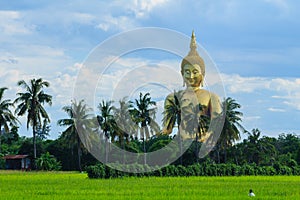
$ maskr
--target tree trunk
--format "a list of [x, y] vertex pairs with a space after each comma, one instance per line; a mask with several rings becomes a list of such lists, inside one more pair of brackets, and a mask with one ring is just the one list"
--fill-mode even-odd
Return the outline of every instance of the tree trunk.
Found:
[[227, 161], [227, 149], [224, 149], [224, 163], [228, 162]]
[[82, 172], [81, 163], [81, 152], [80, 143], [80, 139], [78, 135], [77, 138], [77, 149], [78, 163], [78, 168], [80, 172]]
[[33, 143], [34, 153], [33, 151], [34, 156], [34, 160], [36, 160], [37, 156], [36, 141], [36, 129], [35, 125], [31, 128], [33, 128]]
[[217, 148], [216, 153], [217, 151], [217, 156], [218, 164], [220, 164], [220, 148], [218, 144]]
[[2, 152], [2, 148], [1, 139], [2, 131], [2, 127], [0, 123], [0, 154]]
[[122, 143], [123, 155], [123, 166], [125, 163], [125, 152], [126, 154], [125, 149], [125, 140], [123, 134], [122, 137], [123, 138], [121, 142]]
[[181, 134], [179, 126], [178, 127], [179, 144], [180, 156], [180, 165], [184, 164], [183, 163], [182, 159], [183, 155], [183, 151], [182, 142]]
[[108, 139], [109, 138], [105, 137], [105, 163], [108, 163]]
[[144, 159], [144, 164], [145, 166], [147, 162], [146, 153], [146, 148], [145, 141], [146, 131], [146, 127], [141, 128], [143, 129], [143, 145]]
[[198, 139], [199, 141], [198, 136], [199, 138], [198, 133], [196, 133], [196, 153], [195, 151], [196, 157], [196, 161], [198, 164], [199, 158], [199, 148], [198, 141]]

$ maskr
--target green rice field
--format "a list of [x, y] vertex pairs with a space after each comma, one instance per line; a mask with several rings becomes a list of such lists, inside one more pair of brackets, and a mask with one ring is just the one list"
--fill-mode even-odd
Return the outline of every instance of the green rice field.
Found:
[[86, 174], [73, 172], [31, 172], [9, 171], [0, 171], [0, 200], [34, 199], [55, 199], [59, 200], [70, 199], [74, 200], [81, 199], [87, 200], [92, 199], [173, 199], [245, 199], [249, 199], [248, 192], [251, 187], [256, 195], [253, 199], [300, 199], [300, 176], [273, 176], [269, 177], [263, 176], [222, 177], [148, 177], [138, 178], [132, 177], [128, 178], [108, 179], [89, 179]]

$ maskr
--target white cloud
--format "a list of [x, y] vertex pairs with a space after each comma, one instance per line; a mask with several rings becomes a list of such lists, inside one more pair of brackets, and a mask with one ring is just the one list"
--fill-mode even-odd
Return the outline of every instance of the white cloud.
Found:
[[136, 21], [133, 19], [129, 17], [125, 16], [114, 17], [110, 15], [107, 15], [102, 17], [102, 22], [95, 26], [95, 27], [100, 29], [104, 31], [107, 31], [111, 29], [114, 30], [120, 30], [122, 31], [134, 28], [135, 27], [137, 27]]
[[[120, 30], [122, 31], [131, 29], [135, 28], [139, 26], [139, 20], [145, 18], [147, 18], [152, 11], [157, 7], [165, 5], [168, 1], [169, 0], [134, 0], [130, 1], [121, 1], [113, 2], [108, 6], [108, 10], [102, 14], [102, 16], [98, 15], [98, 21], [101, 21], [95, 27], [104, 31], [113, 30]], [[111, 12], [107, 12], [112, 8], [115, 10], [119, 10], [120, 14], [116, 15], [117, 16], [111, 14]], [[133, 13], [134, 17], [129, 14]]]
[[75, 64], [69, 67], [66, 68], [72, 72], [78, 72], [83, 66], [83, 64], [81, 63], [75, 63]]
[[98, 28], [106, 32], [107, 31], [109, 30], [110, 26], [108, 22], [104, 22], [99, 24], [95, 27]]
[[222, 74], [222, 78], [226, 89], [229, 94], [246, 93], [251, 93], [261, 91], [269, 92], [271, 94], [270, 97], [279, 99], [283, 99], [282, 104], [287, 105], [292, 108], [300, 110], [300, 82], [299, 78], [292, 78], [288, 79], [280, 78], [253, 77], [243, 77], [239, 75], [233, 74], [235, 75]]
[[255, 121], [261, 119], [261, 116], [243, 116], [242, 119], [243, 117], [243, 121], [249, 121], [247, 122], [251, 121]]
[[178, 90], [182, 87], [182, 83], [181, 76], [177, 68], [174, 68], [173, 61], [160, 63], [152, 63], [151, 60], [142, 59], [126, 58], [121, 58], [116, 60], [105, 73], [101, 75], [101, 78], [98, 84], [97, 94], [102, 94], [98, 98], [109, 97], [113, 97], [114, 100], [118, 100], [125, 96], [137, 95], [140, 91], [144, 91], [151, 92], [151, 96], [154, 98], [161, 98], [171, 92], [175, 89]]
[[131, 9], [134, 12], [136, 17], [139, 18], [145, 17], [156, 7], [164, 4], [169, 0], [133, 0], [133, 5], [128, 6], [130, 10]]
[[285, 109], [277, 108], [269, 107], [271, 108], [268, 108], [269, 111], [274, 112], [286, 112], [286, 110]]
[[3, 52], [0, 56], [0, 63], [3, 64], [1, 63], [8, 64], [16, 64], [18, 63], [18, 59], [12, 54], [7, 52]]
[[268, 78], [258, 77], [243, 77], [239, 75], [235, 74], [232, 75], [222, 74], [222, 79], [225, 86], [228, 91], [229, 92], [234, 94], [235, 93], [239, 93], [243, 92], [250, 93], [256, 90], [267, 89], [270, 87], [270, 80], [266, 79]]
[[[6, 70], [4, 71], [9, 71], [13, 69], [18, 71], [22, 75], [50, 76], [54, 74], [59, 71], [61, 71], [63, 66], [69, 65], [71, 59], [66, 55], [63, 49], [50, 47], [51, 46], [28, 44], [20, 44], [14, 45], [14, 44], [10, 47], [14, 49], [11, 49], [4, 52], [0, 50], [1, 57], [0, 58], [1, 68]], [[16, 78], [18, 75], [11, 75]]]
[[92, 25], [96, 19], [96, 17], [94, 15], [86, 13], [75, 12], [70, 14], [72, 18], [71, 20], [77, 23], [85, 24], [88, 25]]
[[34, 30], [35, 26], [28, 24], [24, 23], [24, 22], [22, 19], [23, 16], [22, 16], [21, 12], [15, 11], [6, 11], [0, 10], [0, 27], [1, 33], [6, 35], [25, 34], [30, 34]]

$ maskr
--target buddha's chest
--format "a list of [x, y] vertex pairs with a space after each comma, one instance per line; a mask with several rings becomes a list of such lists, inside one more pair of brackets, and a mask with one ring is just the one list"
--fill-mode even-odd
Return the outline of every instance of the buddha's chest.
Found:
[[205, 90], [198, 90], [196, 91], [184, 91], [182, 94], [181, 99], [184, 104], [189, 103], [191, 103], [195, 105], [200, 105], [208, 107], [209, 106], [211, 97], [210, 98], [210, 93]]

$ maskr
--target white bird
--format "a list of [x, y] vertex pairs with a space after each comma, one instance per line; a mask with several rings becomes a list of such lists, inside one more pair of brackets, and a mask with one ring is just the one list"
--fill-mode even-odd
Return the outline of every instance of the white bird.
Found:
[[249, 192], [248, 196], [252, 197], [256, 196], [255, 195], [252, 189], [250, 189]]

